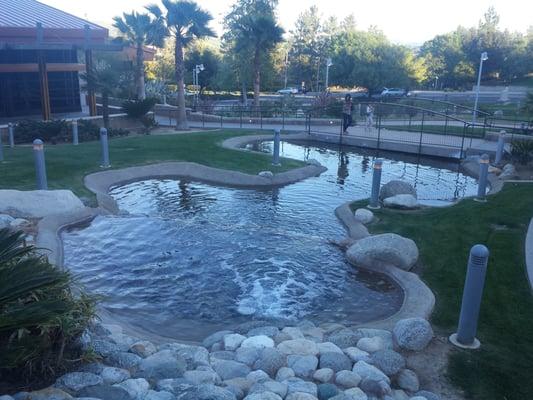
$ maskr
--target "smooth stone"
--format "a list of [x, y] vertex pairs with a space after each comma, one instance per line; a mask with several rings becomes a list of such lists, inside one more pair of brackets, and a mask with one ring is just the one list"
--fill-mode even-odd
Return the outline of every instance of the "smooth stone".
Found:
[[328, 337], [328, 341], [338, 346], [339, 348], [344, 349], [350, 347], [355, 347], [362, 336], [355, 332], [347, 329], [343, 329], [334, 333]]
[[354, 216], [357, 221], [365, 225], [369, 223], [374, 219], [374, 215], [372, 211], [369, 210], [364, 208], [360, 208], [355, 211]]
[[383, 200], [383, 205], [388, 208], [401, 209], [415, 209], [419, 207], [418, 200], [413, 196], [409, 194], [401, 194], [390, 197]]
[[214, 371], [220, 376], [222, 380], [226, 380], [239, 377], [244, 377], [248, 375], [251, 370], [249, 366], [245, 364], [230, 360], [217, 360], [213, 365]]
[[274, 340], [269, 337], [265, 335], [256, 335], [258, 336], [253, 336], [246, 339], [241, 343], [241, 347], [251, 347], [260, 349], [265, 348], [270, 348], [274, 347]]
[[401, 369], [405, 368], [406, 362], [402, 355], [394, 351], [395, 350], [385, 349], [373, 353], [371, 357], [372, 363], [375, 366], [388, 376], [396, 375]]
[[313, 375], [313, 378], [318, 381], [323, 383], [327, 383], [331, 381], [336, 373], [330, 368], [320, 368], [322, 369], [318, 369]]
[[103, 370], [105, 366], [101, 363], [97, 362], [91, 362], [93, 363], [84, 364], [79, 367], [78, 372], [88, 372], [99, 375]]
[[312, 341], [305, 339], [296, 339], [292, 340], [288, 340], [281, 343], [276, 347], [282, 353], [288, 355], [312, 355], [316, 356], [318, 353], [318, 347], [316, 343]]
[[344, 348], [344, 353], [349, 357], [351, 361], [355, 363], [361, 360], [368, 362], [370, 361], [369, 353], [356, 347], [350, 347], [345, 349]]
[[104, 385], [100, 385], [87, 387], [78, 392], [78, 396], [83, 397], [88, 397], [97, 398], [103, 400], [131, 400], [130, 394], [124, 388], [110, 385]]
[[245, 334], [251, 330], [252, 329], [260, 327], [270, 326], [272, 325], [270, 322], [266, 321], [257, 320], [253, 320], [251, 321], [245, 322], [238, 325], [235, 329], [235, 333]]
[[286, 396], [288, 389], [288, 385], [280, 382], [267, 380], [268, 381], [258, 382], [256, 383], [250, 388], [249, 393], [262, 392], [271, 392], [276, 394], [283, 398]]
[[344, 353], [330, 352], [328, 353], [324, 353], [320, 355], [320, 359], [319, 366], [321, 368], [329, 368], [336, 372], [343, 370], [350, 370], [352, 367], [352, 362]]
[[327, 322], [319, 325], [320, 328], [324, 330], [327, 335], [332, 334], [336, 332], [347, 330], [347, 329], [344, 325], [337, 323], [331, 322]]
[[317, 343], [319, 354], [335, 352], [338, 353], [343, 354], [343, 351], [336, 345], [330, 342], [324, 342], [322, 343]]
[[229, 351], [223, 350], [221, 351], [215, 351], [210, 353], [209, 358], [211, 364], [219, 360], [235, 360], [236, 356], [236, 355], [233, 351]]
[[86, 387], [91, 386], [99, 385], [103, 383], [103, 378], [95, 374], [87, 372], [72, 372], [64, 375], [57, 379], [54, 386], [65, 391], [70, 392], [77, 392], [81, 390]]
[[207, 384], [201, 384], [203, 385], [194, 386], [178, 394], [176, 398], [178, 400], [236, 400], [236, 395], [227, 389]]
[[258, 176], [266, 178], [272, 179], [274, 176], [273, 172], [269, 171], [262, 171], [258, 173]]
[[195, 385], [206, 384], [216, 384], [220, 382], [220, 378], [216, 372], [194, 370], [192, 371], [185, 371], [183, 378]]
[[247, 400], [282, 400], [283, 398], [272, 392], [264, 391], [262, 392], [258, 392], [250, 394], [243, 399]]
[[259, 357], [252, 367], [256, 370], [261, 370], [265, 372], [272, 377], [274, 377], [279, 369], [283, 367], [287, 366], [287, 358], [285, 354], [281, 353], [278, 349], [272, 348], [264, 348], [261, 352]]
[[[2, 395], [1, 397], [0, 395], [0, 400], [14, 400], [14, 398], [8, 395]], [[0, 228], [1, 230], [1, 226]]]
[[246, 379], [253, 383], [266, 381], [271, 379], [270, 378], [270, 377], [265, 371], [261, 370], [257, 370], [249, 373], [246, 377]]
[[200, 366], [210, 366], [209, 357], [209, 352], [205, 347], [201, 346], [186, 345], [177, 343], [171, 343], [164, 345], [160, 346], [160, 350], [170, 350], [175, 353], [176, 356], [186, 362], [186, 369], [194, 369]]
[[244, 347], [246, 348], [239, 347], [235, 353], [235, 360], [239, 362], [243, 363], [249, 366], [253, 366], [261, 354], [261, 350], [256, 348], [250, 347]]
[[358, 361], [353, 367], [352, 371], [358, 374], [363, 380], [370, 378], [374, 380], [378, 381], [382, 380], [389, 384], [390, 384], [390, 378], [381, 371], [375, 367], [369, 364], [364, 361]]
[[349, 389], [347, 388], [357, 387], [361, 381], [361, 377], [356, 373], [352, 371], [347, 370], [343, 370], [336, 373], [335, 377], [335, 381], [339, 386]]
[[394, 400], [408, 400], [411, 398], [402, 390], [392, 390], [392, 396]]
[[175, 396], [172, 393], [164, 391], [159, 391], [149, 390], [147, 394], [144, 398], [143, 400], [175, 400]]
[[317, 387], [317, 396], [319, 400], [327, 400], [335, 396], [339, 393], [339, 389], [334, 385], [329, 383], [322, 383], [324, 384], [319, 384]]
[[392, 332], [386, 330], [380, 329], [364, 328], [360, 328], [356, 331], [363, 336], [361, 337], [370, 337], [368, 338], [376, 337], [380, 337], [384, 344], [384, 349], [393, 349], [393, 343]]
[[373, 353], [380, 350], [383, 350], [385, 346], [381, 337], [375, 336], [377, 337], [364, 337], [359, 340], [356, 347], [363, 351], [369, 353]]
[[227, 350], [234, 351], [238, 348], [239, 348], [241, 344], [246, 338], [246, 336], [238, 334], [234, 333], [236, 334], [231, 334], [225, 335], [223, 339], [224, 347]]
[[[41, 390], [30, 392], [28, 399], [35, 400], [69, 400], [74, 398], [71, 395], [58, 388], [50, 387]], [[103, 399], [106, 400], [108, 399]]]
[[324, 340], [324, 336], [325, 334], [323, 329], [317, 327], [313, 327], [311, 328], [301, 328], [305, 338], [314, 341], [318, 343], [322, 342]]
[[299, 339], [303, 339], [304, 337], [303, 333], [302, 332], [299, 328], [293, 327], [284, 327], [281, 332], [284, 333], [290, 337], [290, 340]]
[[433, 338], [433, 331], [428, 321], [422, 318], [407, 318], [409, 319], [404, 319], [397, 322], [393, 330], [393, 338], [399, 347], [406, 350], [419, 351], [424, 350]]
[[234, 378], [223, 382], [223, 385], [227, 387], [233, 387], [238, 388], [241, 392], [242, 390], [243, 394], [248, 392], [255, 382], [251, 381], [246, 378]]
[[125, 369], [131, 370], [136, 368], [143, 360], [142, 358], [135, 354], [126, 352], [114, 352], [105, 357], [106, 363], [112, 366]]
[[317, 400], [317, 397], [314, 396], [308, 393], [296, 392], [297, 393], [292, 393], [287, 396], [285, 400]]
[[[12, 225], [11, 225], [15, 219], [9, 215], [5, 214], [0, 214], [0, 229], [7, 228], [11, 226], [12, 228]], [[0, 398], [1, 400], [1, 396]]]
[[152, 343], [148, 341], [139, 341], [130, 346], [130, 351], [133, 353], [143, 358], [145, 358], [157, 352], [156, 346]]
[[361, 267], [369, 269], [381, 269], [392, 266], [405, 270], [410, 270], [416, 263], [419, 256], [419, 252], [415, 242], [412, 240], [393, 233], [384, 233], [363, 238], [359, 240], [347, 250], [346, 255], [348, 261], [357, 267]]
[[414, 396], [408, 399], [411, 400], [427, 400], [427, 398], [426, 397], [418, 396]]
[[304, 378], [310, 378], [316, 370], [318, 365], [318, 357], [314, 356], [289, 355], [287, 358], [287, 362], [288, 366], [292, 369], [297, 377]]
[[157, 380], [169, 378], [178, 378], [183, 376], [187, 366], [185, 360], [178, 356], [171, 350], [162, 350], [142, 360], [139, 364], [136, 376], [151, 379], [155, 379]]
[[274, 326], [262, 326], [264, 327], [259, 327], [252, 329], [248, 331], [247, 336], [257, 336], [262, 335], [267, 336], [271, 338], [274, 338], [280, 332], [278, 328]]
[[300, 392], [310, 394], [316, 397], [317, 395], [317, 385], [311, 382], [308, 382], [298, 378], [291, 378], [283, 382], [288, 385], [288, 394]]
[[122, 382], [113, 386], [122, 388], [127, 391], [132, 399], [138, 400], [144, 399], [150, 389], [150, 385], [146, 379], [142, 378], [135, 379], [129, 379]]
[[29, 191], [7, 190], [0, 190], [0, 212], [8, 212], [19, 217], [28, 218], [42, 218], [49, 215], [69, 213], [83, 210], [85, 207], [79, 198], [70, 190], [37, 190]]
[[195, 386], [190, 383], [190, 382], [183, 378], [174, 378], [170, 379], [161, 379], [156, 381], [155, 388], [158, 391], [166, 391], [176, 395], [185, 391]]
[[416, 199], [417, 195], [416, 189], [409, 183], [405, 181], [399, 180], [392, 180], [381, 186], [379, 195], [379, 199], [382, 200], [389, 198], [393, 196], [404, 194], [413, 195]]
[[420, 387], [419, 380], [417, 374], [413, 371], [409, 369], [402, 369], [396, 377], [396, 382], [398, 386], [402, 389], [412, 392], [417, 392]]
[[285, 367], [281, 367], [277, 372], [275, 377], [276, 381], [281, 381], [286, 380], [290, 378], [295, 377], [295, 373], [291, 368]]
[[205, 348], [210, 349], [215, 343], [220, 342], [222, 341], [225, 335], [233, 333], [233, 331], [227, 330], [222, 330], [224, 331], [219, 331], [212, 334], [203, 340], [202, 344]]
[[350, 400], [368, 400], [368, 396], [359, 388], [351, 388], [349, 389], [344, 391], [344, 394], [348, 396]]
[[366, 378], [361, 381], [360, 385], [360, 389], [364, 391], [368, 395], [373, 395], [379, 397], [381, 397], [391, 393], [391, 389], [389, 385], [386, 381], [382, 380], [376, 380], [372, 378]]
[[104, 367], [100, 374], [105, 384], [111, 385], [123, 382], [131, 377], [130, 371], [124, 369], [112, 367]]
[[415, 393], [415, 396], [418, 396], [423, 397], [428, 400], [441, 400], [440, 396], [432, 392], [424, 390], [422, 390]]

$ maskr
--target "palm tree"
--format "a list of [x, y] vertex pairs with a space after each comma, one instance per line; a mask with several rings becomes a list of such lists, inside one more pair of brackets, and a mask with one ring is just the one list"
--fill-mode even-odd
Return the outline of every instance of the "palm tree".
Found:
[[100, 61], [91, 69], [80, 75], [84, 81], [85, 79], [85, 90], [90, 90], [100, 94], [102, 97], [102, 114], [104, 127], [109, 128], [109, 98], [112, 93], [116, 89], [117, 85], [120, 80], [120, 75], [117, 69], [110, 64], [104, 61]]
[[282, 42], [284, 30], [277, 24], [273, 15], [266, 14], [249, 14], [241, 18], [237, 26], [237, 33], [235, 47], [236, 52], [248, 51], [252, 54], [254, 82], [254, 107], [259, 107], [260, 88], [261, 76], [261, 58], [275, 47], [277, 43]]
[[210, 36], [215, 36], [215, 33], [208, 27], [208, 23], [213, 19], [210, 13], [201, 9], [194, 1], [170, 0], [162, 0], [162, 4], [166, 10], [166, 14], [156, 5], [147, 6], [147, 10], [152, 13], [156, 20], [162, 21], [166, 24], [167, 33], [175, 38], [175, 47], [174, 51], [175, 63], [175, 75], [178, 88], [178, 112], [176, 125], [176, 129], [184, 130], [188, 129], [185, 104], [185, 100], [184, 77], [185, 73], [184, 66], [184, 49], [195, 39]]
[[144, 65], [144, 46], [150, 46], [163, 47], [166, 34], [164, 26], [159, 19], [153, 19], [149, 14], [133, 12], [129, 14], [123, 13], [122, 17], [114, 17], [114, 25], [120, 32], [123, 36], [124, 41], [131, 46], [135, 46], [136, 52], [136, 58], [135, 77], [137, 97], [140, 100], [145, 99], [146, 95], [144, 79], [145, 72]]

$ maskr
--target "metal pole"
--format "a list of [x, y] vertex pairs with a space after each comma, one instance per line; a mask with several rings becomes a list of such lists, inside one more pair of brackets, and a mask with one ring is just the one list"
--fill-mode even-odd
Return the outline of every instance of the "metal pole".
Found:
[[275, 166], [279, 166], [281, 165], [280, 160], [280, 154], [279, 156], [280, 150], [280, 131], [281, 130], [277, 129], [274, 132], [274, 141], [273, 156], [273, 160], [272, 164]]
[[2, 138], [2, 133], [0, 130], [0, 162], [4, 161], [3, 147]]
[[79, 143], [78, 126], [78, 122], [77, 120], [73, 120], [72, 123], [72, 131], [73, 141], [73, 145], [78, 145]]
[[326, 79], [325, 86], [325, 90], [326, 92], [329, 86], [329, 67], [330, 69], [329, 61], [327, 62], [326, 73]]
[[373, 176], [370, 202], [368, 208], [375, 209], [380, 208], [379, 201], [379, 195], [381, 183], [382, 168], [383, 160], [381, 159], [375, 159], [373, 166]]
[[479, 68], [478, 75], [476, 90], [475, 102], [474, 106], [473, 119], [473, 123], [475, 126], [477, 119], [477, 113], [479, 94], [480, 88], [480, 84], [482, 73], [483, 62], [485, 57], [486, 57], [486, 53], [482, 53], [480, 59], [480, 64]]
[[100, 131], [100, 137], [102, 153], [101, 168], [109, 168], [110, 166], [109, 158], [108, 137], [107, 129], [105, 128], [101, 128]]
[[487, 154], [483, 154], [480, 159], [479, 164], [480, 162], [480, 171], [478, 187], [478, 191], [476, 201], [485, 201], [486, 193], [487, 182], [489, 163], [489, 157]]
[[495, 159], [495, 163], [496, 165], [500, 165], [502, 160], [504, 151], [506, 135], [506, 131], [505, 130], [501, 130], [498, 139], [497, 150]]
[[475, 349], [480, 348], [480, 342], [476, 337], [477, 327], [488, 261], [489, 251], [484, 245], [479, 244], [472, 247], [469, 258], [464, 288], [460, 315], [457, 333], [450, 336], [450, 341], [455, 345], [462, 348]]
[[14, 125], [11, 123], [8, 124], [8, 128], [9, 144], [10, 148], [14, 148], [15, 143], [14, 142]]
[[48, 190], [47, 181], [46, 170], [44, 152], [44, 145], [43, 141], [39, 139], [35, 139], [33, 142], [33, 146], [34, 160], [36, 175], [36, 184], [38, 190]]

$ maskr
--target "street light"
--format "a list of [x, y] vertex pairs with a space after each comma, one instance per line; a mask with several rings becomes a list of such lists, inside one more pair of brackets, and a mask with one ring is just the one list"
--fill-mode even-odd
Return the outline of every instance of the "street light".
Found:
[[332, 59], [330, 58], [327, 59], [326, 70], [326, 76], [325, 87], [325, 91], [327, 92], [329, 85], [329, 69], [332, 65], [333, 67]]
[[439, 77], [437, 76], [435, 76], [435, 90], [437, 90], [438, 86], [438, 81]]
[[196, 65], [193, 69], [193, 85], [195, 89], [195, 105], [199, 104], [198, 103], [199, 97], [199, 73], [205, 70], [205, 68], [203, 64], [198, 64], [200, 65]]
[[482, 72], [483, 62], [487, 60], [488, 56], [487, 52], [482, 52], [484, 53], [481, 53], [479, 70], [478, 75], [476, 90], [476, 94], [474, 107], [473, 118], [473, 122], [474, 126], [476, 124], [478, 108], [478, 104], [480, 85], [481, 78]]

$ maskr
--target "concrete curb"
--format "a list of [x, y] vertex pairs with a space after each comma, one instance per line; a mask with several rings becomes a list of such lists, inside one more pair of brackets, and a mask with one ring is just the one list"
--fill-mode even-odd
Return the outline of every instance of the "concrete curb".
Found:
[[[402, 319], [408, 318], [419, 317], [429, 319], [435, 304], [435, 296], [429, 287], [421, 280], [417, 274], [399, 269], [393, 266], [388, 266], [384, 268], [364, 268], [368, 270], [384, 274], [390, 278], [400, 286], [404, 293], [404, 297], [402, 305], [398, 311], [391, 316], [381, 320], [373, 321], [358, 325], [358, 327], [368, 327], [392, 330], [397, 322]], [[339, 219], [347, 229], [351, 238], [357, 240], [369, 235], [367, 228], [355, 219], [350, 207], [350, 202], [346, 202], [334, 211]]]
[[526, 270], [529, 283], [531, 290], [533, 290], [533, 219], [531, 219], [526, 236], [525, 245], [525, 254]]

